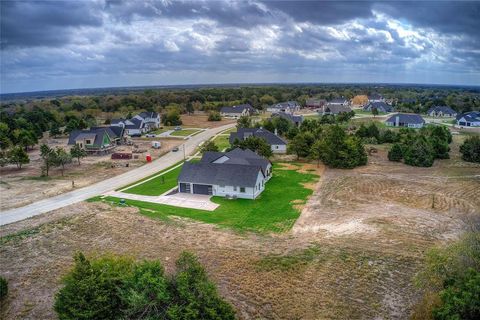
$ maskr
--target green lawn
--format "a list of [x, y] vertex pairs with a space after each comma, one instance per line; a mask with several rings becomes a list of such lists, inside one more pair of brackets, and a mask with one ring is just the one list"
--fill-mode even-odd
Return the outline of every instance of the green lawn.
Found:
[[174, 127], [170, 126], [171, 127], [166, 126], [160, 129], [157, 129], [149, 133], [158, 134], [171, 130], [173, 130]]
[[219, 151], [223, 151], [225, 149], [230, 147], [229, 138], [229, 136], [227, 135], [219, 135], [213, 140], [214, 142], [217, 146], [219, 150]]
[[[170, 215], [189, 218], [208, 223], [212, 223], [242, 231], [271, 232], [284, 232], [291, 228], [300, 214], [299, 210], [294, 208], [294, 204], [304, 204], [307, 198], [313, 191], [304, 187], [304, 183], [317, 181], [318, 176], [310, 173], [306, 174], [293, 170], [283, 170], [280, 165], [275, 164], [272, 178], [266, 185], [265, 191], [255, 200], [240, 199], [230, 200], [220, 197], [213, 197], [212, 201], [221, 205], [214, 211], [208, 211], [184, 208], [131, 200], [126, 200], [127, 205], [138, 207], [141, 213], [151, 218], [164, 219]], [[118, 202], [118, 198], [108, 197], [101, 201]], [[101, 198], [96, 198], [91, 201], [97, 201]]]
[[174, 131], [169, 135], [173, 136], [188, 136], [199, 132], [202, 130], [192, 129], [181, 129], [183, 130]]
[[143, 195], [154, 196], [158, 196], [171, 189], [177, 185], [177, 178], [181, 170], [182, 166], [180, 166], [173, 170], [162, 175], [145, 182], [141, 184], [127, 189], [122, 191], [126, 193]]
[[[354, 110], [354, 113], [360, 115], [366, 115], [373, 116], [373, 113], [371, 111], [357, 110], [358, 109]], [[384, 115], [387, 113], [382, 112], [379, 112], [378, 115]]]
[[231, 128], [221, 132], [223, 134], [228, 134], [232, 132], [236, 132], [237, 130], [237, 128], [235, 127], [233, 127]]

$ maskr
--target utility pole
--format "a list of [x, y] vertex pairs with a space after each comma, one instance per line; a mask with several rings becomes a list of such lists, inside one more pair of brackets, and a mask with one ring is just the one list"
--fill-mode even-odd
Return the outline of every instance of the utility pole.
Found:
[[186, 158], [185, 144], [185, 142], [183, 145], [184, 160], [185, 162]]

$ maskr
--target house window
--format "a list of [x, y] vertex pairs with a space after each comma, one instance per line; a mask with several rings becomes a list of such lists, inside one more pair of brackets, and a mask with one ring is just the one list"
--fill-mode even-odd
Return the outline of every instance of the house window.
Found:
[[275, 148], [278, 149], [279, 147], [280, 146], [276, 145]]
[[86, 144], [91, 144], [91, 140], [86, 140]]
[[237, 191], [237, 187], [235, 185], [233, 188], [234, 191]]
[[244, 187], [240, 187], [240, 191], [241, 193], [245, 193], [245, 188]]

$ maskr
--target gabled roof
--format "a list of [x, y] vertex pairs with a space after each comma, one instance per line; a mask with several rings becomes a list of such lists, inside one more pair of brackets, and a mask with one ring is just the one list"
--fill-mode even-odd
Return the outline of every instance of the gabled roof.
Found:
[[[113, 130], [114, 127], [115, 129], [115, 126], [111, 127], [91, 127], [90, 130], [93, 131], [97, 132], [103, 130], [108, 134], [111, 139], [114, 139], [119, 137]], [[118, 127], [116, 128], [120, 128], [124, 129], [122, 127]]]
[[432, 112], [441, 112], [445, 114], [456, 114], [458, 113], [451, 108], [447, 106], [432, 106], [427, 112], [427, 114], [430, 114]]
[[295, 101], [288, 101], [284, 102], [281, 102], [273, 105], [269, 108], [282, 109], [289, 108], [293, 108], [299, 106], [299, 104]]
[[330, 104], [338, 104], [347, 102], [347, 99], [343, 98], [337, 98], [333, 99], [327, 102]]
[[301, 115], [294, 115], [280, 111], [273, 114], [272, 113], [272, 117], [280, 117], [290, 121], [290, 122], [297, 123], [302, 123], [303, 121], [303, 116]]
[[362, 109], [366, 110], [370, 110], [374, 108], [375, 108], [378, 110], [384, 110], [387, 112], [391, 112], [393, 111], [393, 107], [392, 106], [387, 104], [384, 102], [370, 102]]
[[119, 138], [123, 137], [124, 133], [124, 128], [121, 126], [111, 126], [110, 129], [115, 135], [118, 139]]
[[352, 111], [350, 107], [341, 105], [335, 105], [329, 104], [324, 107], [324, 111], [327, 112], [334, 114], [344, 113]]
[[[143, 121], [136, 118], [132, 118], [132, 119], [127, 120], [125, 127], [127, 129], [140, 129], [144, 127], [144, 123]], [[128, 124], [129, 122], [133, 124]]]
[[368, 96], [368, 100], [378, 100], [383, 99], [383, 96], [378, 93], [372, 93], [372, 94]]
[[425, 120], [420, 115], [416, 114], [410, 114], [398, 113], [393, 115], [386, 120], [386, 122], [390, 122], [394, 123], [396, 122], [396, 118], [399, 117], [399, 122], [406, 123], [417, 124], [421, 124], [425, 123]]
[[122, 123], [126, 120], [125, 119], [119, 118], [117, 119], [111, 119], [110, 124], [117, 124]]
[[480, 111], [470, 111], [472, 112], [468, 112], [457, 115], [456, 119], [459, 120], [462, 118], [469, 122], [480, 122]]
[[251, 111], [249, 112], [254, 112], [254, 108], [249, 104], [241, 104], [243, 105], [239, 105], [230, 107], [222, 107], [220, 111], [220, 112], [225, 113], [242, 113], [245, 109]]
[[158, 117], [158, 113], [154, 112], [142, 112], [139, 114], [138, 115], [144, 119], [151, 118], [156, 118]]
[[212, 185], [210, 184], [226, 186], [224, 185], [243, 187], [254, 187], [259, 173], [261, 174], [261, 168], [253, 165], [243, 165], [220, 163], [222, 164], [212, 163], [195, 163], [185, 162], [179, 175], [178, 180], [180, 182], [185, 182]]
[[230, 135], [229, 141], [232, 145], [235, 139], [244, 140], [250, 136], [253, 136], [265, 139], [269, 145], [286, 145], [286, 142], [282, 139], [271, 132], [265, 129], [259, 128], [239, 128], [236, 132], [232, 132]]
[[104, 136], [107, 135], [111, 139], [115, 139], [115, 135], [112, 130], [108, 127], [94, 127], [88, 130], [75, 130], [70, 133], [69, 138], [68, 145], [74, 145], [77, 139], [94, 139], [93, 144], [99, 146], [103, 145]]

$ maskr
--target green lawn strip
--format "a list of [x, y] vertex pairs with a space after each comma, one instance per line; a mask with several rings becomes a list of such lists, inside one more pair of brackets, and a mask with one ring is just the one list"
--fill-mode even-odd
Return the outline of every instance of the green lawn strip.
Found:
[[225, 149], [230, 147], [229, 136], [225, 136], [219, 135], [213, 140], [216, 146], [218, 147], [219, 151], [223, 151]]
[[231, 132], [235, 132], [237, 131], [237, 127], [234, 126], [234, 127], [228, 129], [221, 132], [220, 134], [230, 134]]
[[122, 191], [126, 193], [133, 194], [152, 196], [158, 196], [173, 188], [177, 185], [177, 179], [180, 172], [183, 166], [178, 167], [164, 174], [143, 183], [139, 185], [135, 186]]
[[183, 130], [173, 131], [174, 132], [170, 133], [170, 136], [187, 136], [191, 135], [195, 133], [198, 133], [202, 130], [194, 129], [181, 129]]
[[121, 187], [115, 190], [116, 191], [122, 190], [130, 187], [131, 186], [146, 180], [158, 175], [184, 162], [182, 161], [184, 160], [180, 161], [171, 166], [170, 166], [165, 169], [155, 173], [151, 175], [136, 181]]
[[[170, 215], [194, 219], [207, 223], [212, 223], [242, 231], [271, 232], [284, 232], [291, 228], [300, 214], [299, 210], [294, 208], [293, 200], [299, 200], [303, 203], [313, 191], [302, 186], [302, 184], [318, 180], [318, 176], [314, 174], [306, 174], [291, 170], [279, 169], [279, 165], [274, 164], [273, 176], [267, 184], [264, 192], [255, 200], [242, 199], [230, 200], [220, 197], [213, 197], [212, 201], [220, 205], [215, 211], [208, 211], [184, 208], [126, 199], [126, 204], [143, 209], [141, 213], [152, 218], [164, 218]], [[119, 199], [112, 197], [105, 197], [103, 201], [118, 203]], [[97, 201], [102, 199], [97, 198], [89, 201]]]

